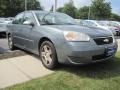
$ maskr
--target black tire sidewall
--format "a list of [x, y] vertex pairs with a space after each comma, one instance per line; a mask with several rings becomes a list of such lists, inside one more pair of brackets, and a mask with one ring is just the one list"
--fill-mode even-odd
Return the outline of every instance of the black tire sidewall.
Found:
[[[57, 67], [58, 62], [57, 58], [57, 54], [54, 46], [52, 42], [48, 41], [45, 41], [41, 44], [39, 54], [40, 52], [40, 58], [42, 62], [42, 63], [46, 68], [51, 69], [55, 69], [53, 68]], [[42, 48], [45, 44], [46, 45], [50, 46], [53, 54], [52, 61], [50, 65], [46, 65], [42, 59], [41, 56], [41, 52]]]

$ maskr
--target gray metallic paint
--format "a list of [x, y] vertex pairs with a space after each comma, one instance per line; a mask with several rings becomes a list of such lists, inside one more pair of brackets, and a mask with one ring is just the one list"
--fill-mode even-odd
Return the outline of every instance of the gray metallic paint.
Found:
[[[104, 30], [102, 31], [97, 29], [84, 27], [77, 25], [45, 25], [43, 26], [39, 24], [34, 26], [34, 27], [27, 25], [19, 25], [13, 24], [15, 25], [9, 25], [8, 27], [9, 29], [8, 33], [11, 33], [15, 46], [19, 47], [26, 50], [38, 55], [39, 55], [39, 43], [42, 38], [47, 38], [53, 43], [57, 53], [59, 63], [62, 63], [71, 64], [69, 63], [76, 64], [71, 62], [70, 63], [69, 56], [76, 57], [80, 59], [81, 63], [77, 63], [79, 64], [84, 63], [88, 63], [92, 62], [91, 57], [93, 56], [91, 55], [96, 55], [103, 54], [106, 46], [115, 46], [117, 49], [117, 42], [112, 43], [114, 44], [108, 45], [96, 45], [96, 44], [93, 40], [93, 38], [102, 37], [106, 37], [111, 36], [111, 33], [108, 32]], [[63, 31], [73, 31], [80, 32], [88, 34], [91, 38], [90, 42], [70, 42], [66, 41], [63, 35]], [[31, 12], [34, 14], [35, 17], [34, 11]], [[36, 21], [37, 23], [39, 22], [37, 21]]]

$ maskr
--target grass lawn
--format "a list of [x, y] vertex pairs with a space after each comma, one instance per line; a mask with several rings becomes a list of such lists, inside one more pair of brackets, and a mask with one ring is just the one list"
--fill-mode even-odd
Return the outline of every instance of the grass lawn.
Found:
[[97, 64], [93, 65], [81, 66], [71, 66], [73, 67], [67, 66], [62, 66], [54, 73], [50, 75], [46, 76], [42, 78], [40, 78], [33, 80], [30, 81], [19, 85], [14, 85], [16, 86], [9, 87], [3, 90], [120, 90], [120, 51], [119, 54], [118, 52], [114, 61], [113, 61], [102, 63]]

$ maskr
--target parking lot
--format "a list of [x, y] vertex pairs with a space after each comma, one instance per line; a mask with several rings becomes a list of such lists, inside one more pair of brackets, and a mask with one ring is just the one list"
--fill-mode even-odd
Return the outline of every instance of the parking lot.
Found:
[[0, 53], [8, 52], [9, 50], [7, 43], [7, 39], [3, 39], [5, 38], [1, 39], [0, 40]]

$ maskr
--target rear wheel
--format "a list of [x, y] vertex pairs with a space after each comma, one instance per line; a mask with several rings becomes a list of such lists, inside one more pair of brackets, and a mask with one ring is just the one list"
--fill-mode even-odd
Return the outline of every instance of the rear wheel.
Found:
[[8, 39], [8, 43], [9, 49], [13, 51], [14, 49], [15, 51], [15, 47], [11, 36], [9, 34]]
[[56, 51], [54, 45], [49, 41], [44, 41], [40, 47], [40, 57], [44, 66], [49, 69], [54, 69], [57, 65], [58, 63]]

